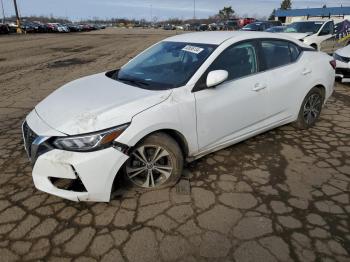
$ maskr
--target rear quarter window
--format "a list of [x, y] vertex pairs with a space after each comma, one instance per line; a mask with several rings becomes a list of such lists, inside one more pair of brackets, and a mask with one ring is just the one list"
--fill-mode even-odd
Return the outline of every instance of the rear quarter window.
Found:
[[291, 62], [295, 62], [297, 60], [301, 53], [301, 48], [296, 45], [292, 43], [289, 43], [289, 46], [291, 58]]

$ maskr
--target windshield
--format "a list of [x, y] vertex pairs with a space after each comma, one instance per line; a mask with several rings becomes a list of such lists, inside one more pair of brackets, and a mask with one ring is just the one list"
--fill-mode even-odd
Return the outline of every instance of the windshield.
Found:
[[259, 29], [261, 24], [258, 24], [252, 23], [250, 24], [249, 24], [243, 27], [243, 29], [248, 29], [255, 30]]
[[323, 24], [325, 22], [319, 22], [315, 21], [317, 22], [295, 22], [291, 24], [286, 27], [285, 32], [290, 33], [317, 33]]
[[115, 78], [119, 81], [146, 89], [155, 90], [160, 90], [178, 87], [185, 85], [197, 70], [213, 51], [216, 47], [215, 45], [175, 42], [160, 42], [135, 58], [121, 68]]
[[269, 32], [283, 32], [284, 31], [284, 27], [280, 26], [275, 26], [277, 27], [272, 27], [264, 31]]

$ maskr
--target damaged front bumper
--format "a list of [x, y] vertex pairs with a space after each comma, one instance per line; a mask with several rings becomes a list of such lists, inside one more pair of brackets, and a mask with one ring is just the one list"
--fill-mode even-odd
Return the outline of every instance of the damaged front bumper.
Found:
[[91, 152], [74, 152], [57, 149], [51, 146], [50, 140], [53, 137], [65, 135], [48, 126], [33, 110], [29, 115], [23, 124], [22, 129], [25, 149], [30, 160], [33, 166], [32, 174], [34, 183], [37, 189], [60, 197], [74, 201], [87, 201], [108, 202], [110, 199], [111, 192], [114, 179], [120, 169], [128, 158], [126, 154], [114, 147]]
[[72, 152], [54, 149], [38, 157], [33, 168], [33, 180], [37, 189], [60, 197], [74, 201], [88, 201], [109, 202], [113, 183], [115, 176], [128, 158], [128, 156], [114, 148], [108, 148], [103, 150], [88, 153]]

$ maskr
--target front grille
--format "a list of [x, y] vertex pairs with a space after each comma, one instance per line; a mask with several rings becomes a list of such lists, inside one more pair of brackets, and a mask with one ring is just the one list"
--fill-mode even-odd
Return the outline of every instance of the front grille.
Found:
[[26, 151], [28, 156], [32, 163], [33, 164], [34, 164], [38, 157], [43, 154], [53, 149], [49, 142], [49, 137], [44, 137], [37, 134], [32, 130], [31, 129], [25, 121], [22, 126], [23, 137], [25, 148]]
[[31, 158], [31, 148], [33, 143], [38, 136], [34, 131], [32, 131], [26, 122], [24, 122], [23, 127], [23, 136], [25, 147], [26, 150], [29, 158]]
[[336, 68], [336, 74], [338, 74], [342, 75], [346, 78], [349, 78], [350, 76], [350, 69], [342, 68]]

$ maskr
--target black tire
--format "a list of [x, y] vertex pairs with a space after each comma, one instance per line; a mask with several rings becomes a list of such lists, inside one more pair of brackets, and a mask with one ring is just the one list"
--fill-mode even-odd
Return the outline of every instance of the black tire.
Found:
[[[314, 87], [309, 92], [304, 99], [300, 109], [299, 112], [297, 121], [293, 123], [293, 126], [299, 129], [307, 129], [315, 125], [321, 113], [322, 108], [324, 101], [324, 97], [322, 92], [320, 88]], [[314, 105], [311, 106], [311, 105], [312, 101], [314, 101]], [[311, 109], [313, 108], [314, 110]]]
[[[130, 153], [130, 157], [124, 165], [124, 176], [127, 181], [129, 181], [135, 185], [147, 189], [156, 189], [174, 186], [178, 181], [182, 175], [184, 160], [182, 151], [176, 141], [170, 136], [164, 133], [154, 133], [144, 139], [136, 145]], [[143, 152], [148, 159], [147, 163], [141, 162], [143, 158], [139, 152]], [[153, 185], [150, 177], [149, 182], [147, 184], [147, 175], [148, 177], [150, 171], [153, 178]], [[143, 168], [144, 166], [145, 170], [133, 177], [131, 177], [141, 170], [136, 171], [134, 170]], [[153, 160], [157, 158], [157, 156], [164, 154], [156, 161]], [[171, 165], [171, 171], [163, 168], [169, 168]], [[157, 154], [158, 147], [161, 151]], [[164, 175], [164, 172], [171, 175]], [[162, 173], [158, 171], [164, 171]]]

